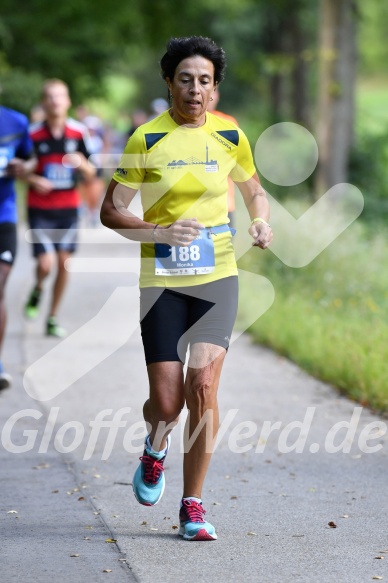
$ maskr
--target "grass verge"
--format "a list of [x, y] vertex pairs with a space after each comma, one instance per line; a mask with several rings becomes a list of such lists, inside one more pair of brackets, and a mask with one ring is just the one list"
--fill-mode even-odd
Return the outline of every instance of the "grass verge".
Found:
[[[388, 323], [386, 317], [388, 310], [388, 271], [386, 267], [388, 244], [382, 233], [372, 232], [358, 220], [339, 237], [307, 267], [295, 269], [286, 266], [269, 251], [250, 250], [239, 262], [239, 267], [257, 273], [268, 278], [275, 288], [275, 300], [273, 305], [249, 330], [255, 340], [273, 348], [278, 352], [287, 356], [313, 375], [334, 385], [352, 399], [381, 412], [388, 412]], [[245, 311], [252, 311], [255, 298], [251, 290], [242, 288], [241, 292], [242, 318]]]

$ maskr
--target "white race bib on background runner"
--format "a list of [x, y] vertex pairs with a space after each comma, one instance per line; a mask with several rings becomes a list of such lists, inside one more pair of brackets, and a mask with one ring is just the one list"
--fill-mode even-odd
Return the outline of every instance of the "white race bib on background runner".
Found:
[[52, 182], [55, 190], [67, 189], [71, 189], [73, 187], [74, 183], [73, 175], [74, 171], [72, 168], [65, 168], [62, 164], [56, 163], [47, 163], [44, 168], [44, 176]]

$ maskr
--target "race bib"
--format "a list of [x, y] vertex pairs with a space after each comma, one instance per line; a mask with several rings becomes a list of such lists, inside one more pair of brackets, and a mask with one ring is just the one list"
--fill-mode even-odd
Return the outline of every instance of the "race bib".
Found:
[[53, 183], [53, 190], [69, 189], [73, 188], [74, 184], [74, 180], [73, 176], [74, 170], [71, 168], [65, 168], [62, 164], [54, 163], [50, 163], [45, 165], [44, 170], [44, 176]]
[[15, 148], [12, 146], [9, 146], [5, 147], [0, 147], [0, 178], [7, 176], [7, 169], [9, 161], [14, 158], [15, 154]]
[[208, 230], [203, 229], [198, 237], [188, 246], [171, 246], [163, 244], [155, 244], [155, 275], [174, 276], [200, 275], [213, 272], [215, 267], [214, 244], [212, 237]]

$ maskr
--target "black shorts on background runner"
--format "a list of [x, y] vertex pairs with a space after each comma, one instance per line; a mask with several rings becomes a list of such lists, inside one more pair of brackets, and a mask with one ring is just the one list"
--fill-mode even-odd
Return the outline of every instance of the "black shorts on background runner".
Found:
[[238, 300], [238, 276], [232, 276], [201, 285], [173, 288], [164, 288], [152, 287], [140, 289], [140, 310], [141, 330], [146, 362], [147, 365], [155, 362], [172, 361], [180, 361], [184, 364], [188, 345], [200, 342], [210, 343], [228, 349], [237, 312]]
[[28, 208], [28, 220], [30, 229], [34, 231], [30, 234], [33, 242], [33, 253], [34, 257], [51, 252], [66, 251], [70, 253], [74, 253], [76, 248], [78, 229], [78, 219], [79, 213], [77, 208], [61, 209], [47, 209]]
[[17, 246], [17, 227], [15, 223], [9, 222], [0, 223], [0, 261], [9, 265], [13, 265], [16, 256]]

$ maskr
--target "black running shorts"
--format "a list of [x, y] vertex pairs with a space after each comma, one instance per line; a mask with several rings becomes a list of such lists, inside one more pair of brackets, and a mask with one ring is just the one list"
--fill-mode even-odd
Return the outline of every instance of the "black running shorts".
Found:
[[0, 223], [0, 261], [9, 265], [12, 265], [14, 261], [16, 256], [17, 244], [17, 229], [16, 224], [9, 222]]
[[232, 331], [236, 316], [238, 303], [238, 276], [232, 276], [201, 285], [174, 288], [150, 287], [140, 289], [140, 316], [142, 337], [147, 365], [155, 362], [172, 361], [180, 361], [184, 364], [188, 345], [200, 342], [211, 343], [228, 349]]

